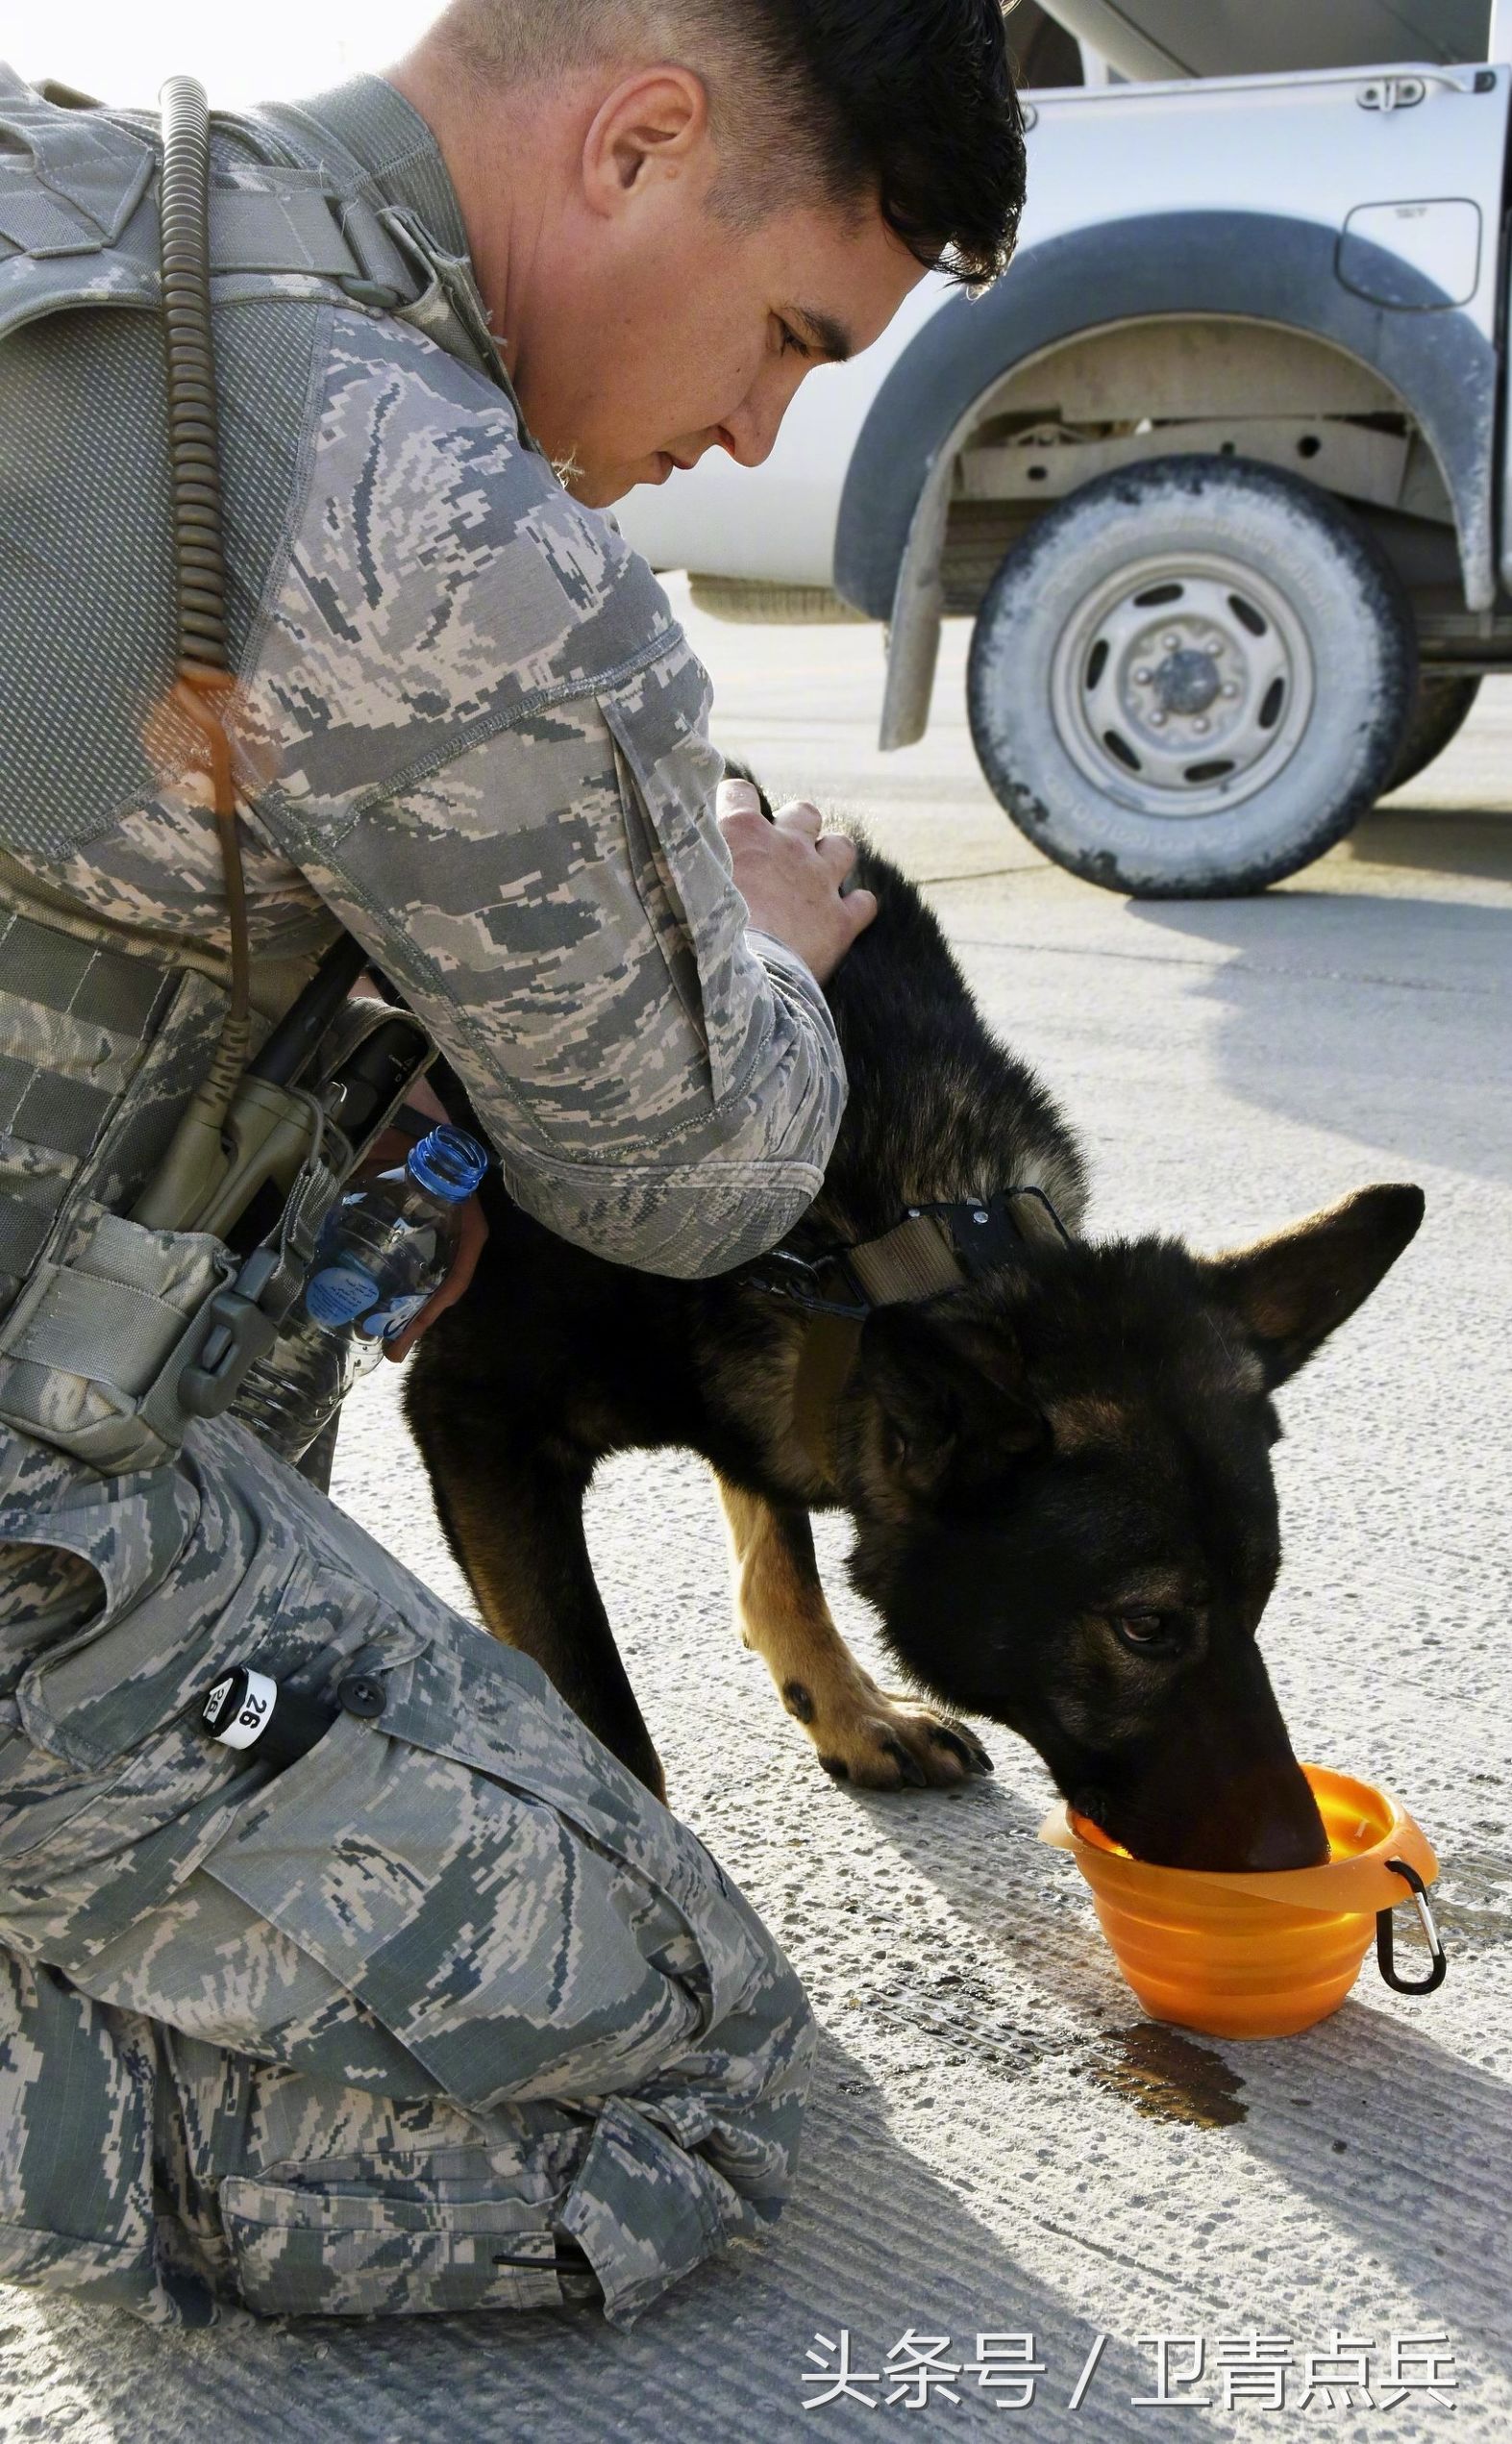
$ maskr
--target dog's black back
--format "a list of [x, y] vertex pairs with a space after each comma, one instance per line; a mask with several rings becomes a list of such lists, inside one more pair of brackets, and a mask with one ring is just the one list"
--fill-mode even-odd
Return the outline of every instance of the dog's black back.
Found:
[[887, 1231], [909, 1203], [984, 1195], [1010, 1185], [1040, 1187], [1073, 1231], [1080, 1226], [1087, 1192], [1082, 1162], [1070, 1130], [1031, 1069], [990, 1035], [938, 922], [913, 885], [856, 831], [856, 881], [878, 897], [878, 917], [850, 949], [826, 989], [846, 1061], [850, 1091], [846, 1113], [806, 1236], [860, 1240]]

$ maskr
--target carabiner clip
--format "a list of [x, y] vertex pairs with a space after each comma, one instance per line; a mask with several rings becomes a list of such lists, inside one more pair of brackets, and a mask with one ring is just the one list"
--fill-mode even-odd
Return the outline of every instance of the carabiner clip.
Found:
[[1430, 1966], [1427, 1977], [1414, 1982], [1403, 1978], [1397, 1971], [1394, 1960], [1392, 1908], [1383, 1908], [1376, 1913], [1376, 1943], [1377, 1961], [1381, 1977], [1390, 1987], [1402, 1994], [1426, 1995], [1443, 1983], [1447, 1973], [1447, 1958], [1427, 1902], [1423, 1880], [1414, 1867], [1400, 1858], [1392, 1858], [1385, 1863], [1408, 1884], [1428, 1948]]

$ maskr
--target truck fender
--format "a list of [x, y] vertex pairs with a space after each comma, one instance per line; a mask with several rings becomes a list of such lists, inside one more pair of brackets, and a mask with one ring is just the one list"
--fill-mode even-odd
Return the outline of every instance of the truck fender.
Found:
[[1482, 611], [1495, 599], [1492, 521], [1498, 352], [1471, 317], [1404, 260], [1351, 234], [1349, 287], [1339, 276], [1340, 230], [1329, 224], [1245, 211], [1155, 213], [1090, 225], [1030, 245], [984, 296], [956, 295], [930, 318], [893, 366], [873, 401], [851, 460], [840, 502], [835, 551], [835, 589], [860, 611], [892, 624], [882, 745], [905, 744], [925, 728], [943, 599], [939, 577], [952, 469], [984, 394], [1029, 359], [1097, 329], [1152, 317], [1214, 315], [1278, 324], [1330, 342], [1367, 364], [1397, 391], [1437, 460], [1452, 506], [1467, 605]]

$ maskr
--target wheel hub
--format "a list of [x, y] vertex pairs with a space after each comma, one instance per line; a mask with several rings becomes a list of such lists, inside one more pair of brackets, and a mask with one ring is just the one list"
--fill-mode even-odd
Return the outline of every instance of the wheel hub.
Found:
[[1191, 648], [1182, 648], [1168, 654], [1153, 673], [1153, 684], [1162, 709], [1168, 713], [1196, 714], [1205, 711], [1218, 694], [1221, 683], [1218, 663], [1212, 653]]
[[1279, 589], [1253, 568], [1221, 554], [1193, 554], [1129, 562], [1095, 587], [1065, 625], [1052, 667], [1052, 705], [1066, 750], [1103, 795], [1146, 813], [1178, 817], [1205, 814], [1233, 806], [1267, 785], [1290, 759], [1305, 728], [1313, 694], [1313, 660], [1301, 623]]

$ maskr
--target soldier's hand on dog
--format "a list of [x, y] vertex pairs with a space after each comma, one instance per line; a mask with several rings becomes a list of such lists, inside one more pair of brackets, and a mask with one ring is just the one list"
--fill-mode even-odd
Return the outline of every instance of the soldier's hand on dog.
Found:
[[878, 912], [874, 893], [864, 889], [842, 892], [857, 855], [854, 844], [842, 835], [825, 833], [819, 810], [805, 800], [790, 802], [769, 819], [762, 813], [758, 792], [748, 780], [727, 780], [718, 786], [715, 812], [733, 862], [735, 883], [747, 904], [752, 926], [774, 936], [802, 957], [822, 985], [833, 972], [851, 945]]
[[[820, 811], [807, 801], [791, 801], [768, 819], [755, 785], [741, 779], [721, 783], [716, 797], [716, 815], [731, 854], [735, 883], [746, 902], [752, 926], [774, 936], [802, 957], [821, 985], [829, 979], [851, 945], [878, 912], [875, 895], [866, 889], [843, 890], [855, 860], [855, 846], [842, 835], [825, 834]], [[460, 1206], [459, 1233], [448, 1276], [410, 1323], [384, 1351], [391, 1360], [404, 1359], [437, 1316], [466, 1293], [488, 1232], [476, 1195]], [[403, 1161], [409, 1141], [399, 1133], [385, 1133], [364, 1167], [370, 1173]], [[411, 1106], [441, 1121], [450, 1116], [423, 1079], [409, 1090]]]

